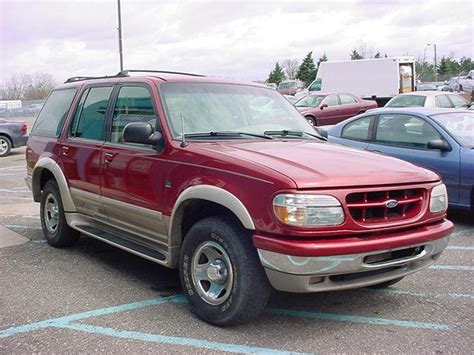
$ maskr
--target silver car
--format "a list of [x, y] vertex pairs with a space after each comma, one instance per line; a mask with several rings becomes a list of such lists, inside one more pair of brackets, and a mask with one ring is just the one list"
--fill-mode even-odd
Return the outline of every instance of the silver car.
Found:
[[454, 93], [435, 91], [426, 91], [422, 92], [417, 92], [401, 94], [394, 97], [384, 106], [387, 107], [396, 108], [405, 107], [433, 107], [446, 108], [465, 109], [470, 107], [470, 103], [460, 95]]

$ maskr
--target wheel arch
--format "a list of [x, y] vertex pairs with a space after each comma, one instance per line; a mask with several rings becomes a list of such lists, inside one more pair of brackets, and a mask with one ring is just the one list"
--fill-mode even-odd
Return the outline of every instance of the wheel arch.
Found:
[[[184, 235], [191, 225], [204, 217], [214, 215], [231, 215], [242, 224], [243, 227], [250, 230], [254, 230], [255, 226], [251, 217], [248, 211], [241, 201], [234, 195], [226, 190], [215, 186], [207, 185], [189, 187], [180, 194], [175, 203], [169, 223], [169, 245], [177, 247], [181, 245]], [[186, 211], [202, 211], [193, 218], [187, 220], [186, 215]], [[202, 207], [206, 207], [204, 213]]]
[[76, 212], [76, 209], [70, 193], [66, 179], [58, 164], [52, 159], [48, 157], [44, 157], [39, 159], [34, 168], [32, 176], [32, 190], [34, 201], [39, 202], [41, 198], [41, 193], [45, 183], [53, 177], [58, 185], [61, 196], [61, 198], [65, 212]]

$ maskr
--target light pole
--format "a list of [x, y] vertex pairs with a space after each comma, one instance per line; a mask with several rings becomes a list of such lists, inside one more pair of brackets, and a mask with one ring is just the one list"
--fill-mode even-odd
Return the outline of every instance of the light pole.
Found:
[[435, 77], [435, 81], [437, 81], [437, 45], [435, 44], [428, 43], [427, 46], [433, 46], [434, 48], [434, 61]]
[[121, 9], [120, 0], [117, 0], [118, 12], [118, 31], [119, 43], [119, 47], [120, 67], [120, 71], [123, 71], [123, 59], [122, 40], [122, 36], [121, 17]]

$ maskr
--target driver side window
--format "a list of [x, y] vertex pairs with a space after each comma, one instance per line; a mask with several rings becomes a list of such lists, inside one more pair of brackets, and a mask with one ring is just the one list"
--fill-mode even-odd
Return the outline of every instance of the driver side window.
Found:
[[331, 95], [327, 97], [324, 102], [326, 104], [329, 106], [335, 106], [339, 105], [339, 103], [338, 99], [336, 95]]

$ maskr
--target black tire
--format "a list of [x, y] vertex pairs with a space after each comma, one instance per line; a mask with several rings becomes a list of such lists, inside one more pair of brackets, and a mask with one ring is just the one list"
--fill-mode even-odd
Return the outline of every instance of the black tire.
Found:
[[[217, 217], [211, 217], [198, 221], [186, 235], [182, 247], [180, 259], [180, 274], [182, 286], [192, 311], [198, 316], [207, 322], [219, 326], [228, 326], [245, 323], [255, 318], [261, 314], [267, 304], [272, 289], [261, 265], [256, 250], [251, 241], [251, 234], [231, 218]], [[215, 254], [221, 255], [221, 259], [230, 262], [230, 267], [225, 270], [226, 281], [222, 283], [230, 284], [216, 296], [221, 296], [222, 302], [218, 304], [210, 304], [202, 294], [206, 281], [196, 281], [195, 266], [196, 260], [200, 261], [200, 250], [211, 244], [223, 250], [224, 254]], [[209, 290], [213, 284], [209, 280]], [[200, 265], [210, 265], [210, 260], [205, 264]], [[205, 275], [209, 278], [209, 270]], [[216, 274], [220, 275], [220, 271]]]
[[[43, 231], [45, 238], [49, 245], [59, 248], [72, 246], [78, 240], [80, 233], [69, 226], [65, 218], [64, 210], [58, 185], [55, 180], [48, 180], [43, 189], [40, 204], [40, 218]], [[56, 215], [57, 223], [55, 227], [47, 222], [53, 220], [52, 216], [53, 212], [48, 212], [48, 209], [54, 204], [55, 199], [57, 207], [57, 212], [53, 213]]]
[[368, 287], [368, 288], [375, 289], [380, 289], [387, 288], [401, 281], [404, 277], [400, 277], [398, 278], [384, 282], [377, 284], [369, 286]]
[[8, 155], [9, 155], [10, 152], [12, 147], [12, 143], [10, 139], [8, 137], [1, 135], [0, 136], [0, 157], [4, 157]]
[[317, 122], [315, 118], [312, 116], [305, 116], [306, 120], [311, 124], [309, 125], [316, 126], [317, 126]]

